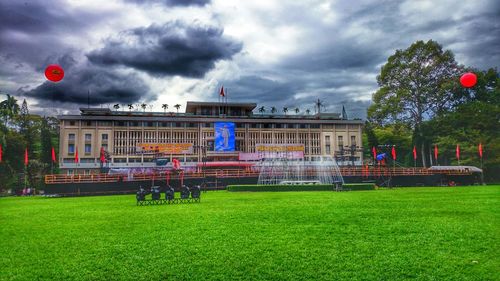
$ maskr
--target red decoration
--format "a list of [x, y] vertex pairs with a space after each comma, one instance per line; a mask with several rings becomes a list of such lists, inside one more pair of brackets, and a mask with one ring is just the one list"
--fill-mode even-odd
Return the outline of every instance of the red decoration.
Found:
[[26, 147], [25, 151], [24, 160], [24, 165], [27, 166], [29, 162], [28, 154], [28, 150]]
[[[483, 157], [483, 148], [481, 142], [478, 147], [479, 155], [482, 160]], [[1, 158], [0, 156], [0, 160], [1, 162]]]
[[52, 162], [55, 163], [57, 162], [56, 157], [55, 150], [53, 146], [51, 152], [52, 158]]
[[392, 157], [395, 162], [396, 159], [396, 151], [394, 146], [393, 145], [391, 152]]
[[0, 164], [2, 161], [2, 146], [0, 143]]
[[79, 163], [78, 148], [76, 148], [75, 156], [74, 161], [74, 163]]
[[101, 147], [100, 154], [100, 161], [101, 163], [105, 163], [106, 161], [104, 149], [105, 148]]
[[460, 77], [460, 82], [462, 86], [466, 88], [470, 88], [476, 85], [477, 81], [477, 76], [473, 73], [469, 72], [464, 74]]
[[438, 149], [437, 145], [435, 145], [434, 150], [434, 157], [437, 162], [438, 156]]
[[417, 153], [416, 146], [414, 146], [413, 151], [413, 157], [415, 161], [417, 158]]
[[62, 67], [56, 64], [50, 64], [45, 70], [45, 75], [48, 80], [54, 82], [58, 82], [62, 80], [64, 76], [64, 71]]
[[456, 156], [457, 160], [460, 160], [460, 148], [458, 144], [457, 143], [456, 150]]
[[374, 160], [375, 159], [377, 158], [377, 152], [375, 147], [372, 147], [372, 152]]
[[220, 91], [220, 95], [221, 97], [225, 97], [225, 94], [223, 86], [222, 86]]

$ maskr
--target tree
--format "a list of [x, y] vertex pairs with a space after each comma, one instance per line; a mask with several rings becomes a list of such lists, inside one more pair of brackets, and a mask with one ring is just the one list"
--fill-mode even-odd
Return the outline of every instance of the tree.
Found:
[[42, 120], [40, 134], [41, 147], [41, 151], [40, 158], [41, 162], [47, 165], [47, 167], [50, 167], [52, 163], [52, 149], [53, 145], [52, 142], [52, 138], [48, 121], [45, 117]]
[[131, 111], [133, 108], [134, 107], [133, 104], [128, 104], [129, 111]]
[[305, 111], [307, 115], [309, 115], [311, 110], [310, 109], [306, 109], [306, 111]]
[[423, 166], [426, 166], [425, 144], [422, 140], [421, 126], [424, 121], [448, 109], [455, 103], [460, 101], [453, 94], [453, 88], [457, 88], [458, 78], [463, 69], [456, 63], [452, 51], [443, 51], [442, 47], [434, 41], [430, 40], [426, 42], [418, 41], [405, 50], [397, 50], [395, 54], [389, 57], [387, 63], [381, 68], [381, 72], [377, 79], [379, 89], [373, 96], [373, 103], [368, 109], [368, 119], [379, 125], [398, 123], [403, 124], [414, 130], [415, 142], [420, 144], [422, 154], [421, 158]]
[[118, 104], [116, 104], [113, 106], [116, 111], [118, 111], [118, 110], [120, 107], [120, 105]]
[[7, 126], [11, 125], [12, 122], [18, 114], [20, 110], [20, 108], [15, 97], [11, 96], [12, 95], [7, 94], [7, 99], [1, 102], [0, 105], [0, 113], [4, 119], [5, 125]]
[[299, 115], [297, 114], [301, 111], [300, 110], [297, 106], [297, 108], [294, 109], [296, 110], [294, 110], [296, 115]]
[[140, 105], [144, 112], [146, 111], [147, 104], [143, 103]]
[[173, 106], [176, 108], [177, 112], [178, 113], [181, 106], [180, 104], [177, 104]]
[[288, 109], [288, 107], [283, 107], [283, 111], [285, 115], [287, 115]]
[[273, 114], [277, 111], [276, 107], [272, 106], [274, 107], [271, 107], [271, 113]]
[[166, 111], [168, 108], [168, 104], [162, 104], [162, 107], [164, 111], [165, 114], [166, 112]]
[[261, 113], [262, 116], [265, 111], [265, 107], [263, 106], [262, 106], [259, 108], [259, 112]]

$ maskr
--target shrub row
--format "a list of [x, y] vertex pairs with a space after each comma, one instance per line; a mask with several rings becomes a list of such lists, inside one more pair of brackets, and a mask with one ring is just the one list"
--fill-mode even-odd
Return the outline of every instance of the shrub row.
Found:
[[[330, 191], [334, 190], [334, 186], [327, 184], [309, 185], [260, 185], [257, 184], [253, 185], [229, 185], [225, 188], [229, 191]], [[371, 183], [361, 183], [359, 184], [344, 184], [343, 187], [344, 189], [357, 190], [371, 190], [375, 189], [375, 184]]]

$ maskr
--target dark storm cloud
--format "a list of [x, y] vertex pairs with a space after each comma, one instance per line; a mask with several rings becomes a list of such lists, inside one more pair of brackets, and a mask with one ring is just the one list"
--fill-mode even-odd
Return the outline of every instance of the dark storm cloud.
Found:
[[152, 25], [146, 28], [136, 28], [122, 32], [118, 38], [109, 39], [104, 48], [91, 52], [87, 56], [91, 62], [103, 65], [122, 65], [145, 71], [153, 75], [176, 75], [188, 77], [203, 77], [206, 72], [213, 68], [216, 61], [229, 59], [242, 49], [242, 44], [225, 37], [222, 29], [210, 26], [190, 25], [180, 22], [171, 22], [163, 25]]
[[[151, 100], [157, 97], [149, 93], [149, 88], [142, 79], [133, 74], [126, 75], [115, 70], [85, 63], [78, 65], [67, 65], [71, 71], [65, 71], [65, 78], [59, 83], [45, 82], [33, 89], [23, 92], [23, 95], [38, 99], [42, 105], [48, 105], [52, 102], [83, 104], [87, 103], [88, 94], [89, 90], [91, 94], [90, 104], [94, 105], [110, 103], [131, 103], [141, 100]], [[70, 56], [64, 56], [60, 59], [71, 61]]]
[[162, 4], [166, 6], [203, 6], [211, 2], [210, 0], [125, 0], [125, 2], [130, 2], [138, 4]]

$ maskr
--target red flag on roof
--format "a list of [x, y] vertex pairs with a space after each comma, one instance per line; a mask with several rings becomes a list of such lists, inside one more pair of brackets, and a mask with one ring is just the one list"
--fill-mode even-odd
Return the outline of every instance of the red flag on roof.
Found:
[[0, 143], [0, 164], [2, 161], [2, 146]]
[[225, 97], [224, 89], [222, 85], [220, 92], [220, 96], [222, 97]]
[[28, 150], [29, 149], [25, 148], [24, 163], [25, 166], [27, 166], [29, 162], [28, 155]]
[[75, 154], [74, 163], [79, 163], [78, 148], [76, 148]]
[[[481, 142], [478, 147], [479, 154], [480, 158], [483, 158], [483, 148]], [[0, 162], [1, 160], [1, 155], [0, 157]]]
[[458, 144], [457, 143], [456, 150], [456, 156], [457, 160], [460, 160], [460, 148]]
[[413, 151], [413, 157], [415, 161], [417, 158], [417, 153], [416, 146], [414, 146]]
[[395, 162], [396, 159], [396, 151], [394, 146], [393, 145], [391, 152], [392, 157]]
[[434, 157], [437, 162], [438, 156], [438, 149], [437, 145], [435, 145], [434, 150]]
[[377, 152], [375, 147], [372, 147], [372, 151], [373, 157], [375, 160], [377, 156]]

